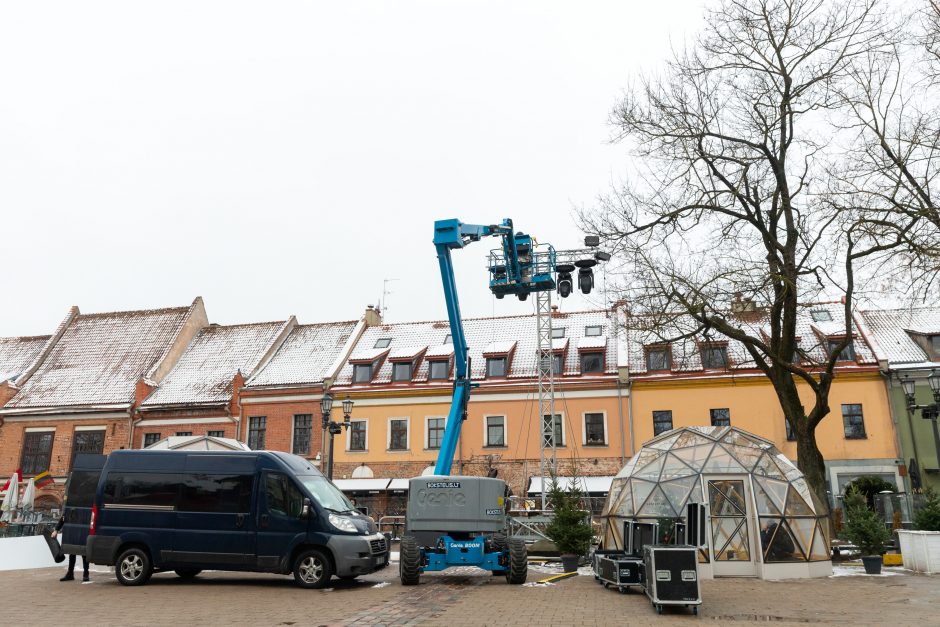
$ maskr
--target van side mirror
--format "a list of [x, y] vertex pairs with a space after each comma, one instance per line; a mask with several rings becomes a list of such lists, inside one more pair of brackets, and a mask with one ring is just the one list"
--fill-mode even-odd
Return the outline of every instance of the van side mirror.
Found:
[[309, 518], [311, 510], [311, 502], [309, 498], [304, 498], [303, 503], [302, 511], [299, 517], [304, 519]]

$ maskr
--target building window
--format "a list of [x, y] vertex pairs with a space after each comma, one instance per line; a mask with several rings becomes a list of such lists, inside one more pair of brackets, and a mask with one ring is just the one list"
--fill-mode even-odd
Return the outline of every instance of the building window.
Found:
[[410, 381], [412, 378], [412, 372], [413, 362], [397, 362], [393, 364], [393, 370], [392, 377], [393, 381]]
[[496, 447], [501, 447], [505, 446], [505, 416], [488, 416], [485, 418], [486, 430], [486, 439], [485, 446]]
[[349, 451], [367, 451], [367, 422], [364, 420], [359, 420], [357, 421], [352, 421], [348, 432], [349, 434]]
[[647, 371], [662, 371], [671, 369], [671, 350], [667, 347], [652, 347], [647, 349]]
[[811, 313], [812, 320], [816, 322], [829, 322], [833, 320], [831, 313], [827, 310], [812, 310]]
[[20, 466], [24, 475], [34, 475], [49, 470], [55, 431], [45, 431], [43, 432], [29, 432], [25, 433]]
[[716, 409], [710, 409], [711, 426], [720, 427], [731, 427], [730, 418], [730, 408], [718, 408]]
[[408, 419], [391, 419], [389, 427], [389, 441], [388, 446], [389, 450], [408, 450]]
[[161, 433], [145, 433], [143, 441], [143, 448], [146, 448], [158, 442], [161, 438]]
[[451, 344], [453, 343], [452, 336], [452, 334], [448, 333], [445, 337], [443, 343], [444, 345]]
[[375, 349], [386, 348], [389, 346], [392, 340], [391, 338], [381, 338], [376, 341], [374, 347]]
[[940, 355], [940, 335], [930, 335], [929, 338], [930, 345], [935, 355]]
[[561, 414], [555, 414], [553, 421], [548, 414], [543, 416], [543, 427], [542, 432], [546, 447], [552, 446], [552, 441], [556, 441], [556, 447], [565, 447], [563, 421]]
[[652, 412], [653, 420], [653, 431], [655, 436], [670, 430], [673, 429], [673, 425], [672, 410], [659, 410]]
[[796, 438], [789, 421], [790, 420], [784, 419], [785, 423], [786, 437], [787, 441], [795, 441]]
[[506, 371], [507, 357], [490, 357], [486, 359], [486, 378], [495, 377], [506, 377]]
[[[853, 343], [850, 341], [838, 356], [837, 361], [855, 361], [856, 357], [855, 355]], [[828, 351], [831, 356], [835, 351], [838, 346], [843, 340], [843, 338], [836, 339], [828, 339]]]
[[179, 431], [181, 432], [176, 432], [175, 435], [179, 437], [188, 437], [193, 435], [194, 434], [190, 431]]
[[105, 436], [105, 429], [97, 429], [95, 430], [89, 430], [75, 431], [73, 438], [73, 446], [71, 462], [73, 465], [76, 454], [94, 454], [99, 455], [103, 453]]
[[440, 449], [445, 428], [445, 418], [427, 418], [427, 437], [426, 444], [428, 449]]
[[564, 363], [564, 357], [562, 353], [552, 354], [552, 371], [553, 375], [558, 376], [563, 375]]
[[248, 447], [252, 450], [264, 450], [265, 446], [266, 420], [266, 416], [258, 416], [254, 417], [249, 417]]
[[585, 445], [602, 446], [607, 444], [605, 424], [605, 417], [603, 413], [588, 413], [584, 414]]
[[551, 339], [561, 339], [565, 338], [566, 332], [565, 327], [553, 327], [551, 333]]
[[371, 382], [373, 374], [373, 364], [354, 364], [353, 381], [355, 383], [367, 383]]
[[581, 354], [581, 370], [582, 374], [595, 373], [602, 373], [604, 370], [604, 355], [600, 352], [586, 352]]
[[586, 337], [595, 337], [603, 335], [603, 327], [599, 325], [593, 325], [591, 326], [586, 326], [585, 329], [585, 333], [584, 333]]
[[723, 346], [703, 345], [700, 350], [703, 368], [707, 369], [728, 368], [727, 346]]
[[449, 360], [435, 360], [433, 361], [429, 361], [429, 380], [445, 380], [449, 378], [450, 364]]
[[294, 416], [293, 433], [292, 452], [297, 455], [310, 455], [310, 448], [312, 429], [312, 414], [299, 414]]
[[224, 434], [224, 430], [212, 430], [207, 432], [207, 436], [210, 437], [214, 437], [221, 438], [225, 437]]
[[845, 439], [862, 439], [866, 438], [862, 407], [862, 404], [842, 404], [842, 411], [844, 427]]

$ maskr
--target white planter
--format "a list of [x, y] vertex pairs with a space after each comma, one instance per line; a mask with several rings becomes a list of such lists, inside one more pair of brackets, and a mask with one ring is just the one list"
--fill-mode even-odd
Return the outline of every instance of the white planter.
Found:
[[940, 531], [920, 531], [898, 530], [898, 534], [904, 567], [911, 570], [928, 574], [940, 573]]

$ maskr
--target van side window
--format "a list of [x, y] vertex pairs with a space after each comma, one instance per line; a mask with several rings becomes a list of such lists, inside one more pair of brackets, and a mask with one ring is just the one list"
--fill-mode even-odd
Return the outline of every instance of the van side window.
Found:
[[148, 507], [176, 508], [180, 482], [179, 474], [163, 473], [134, 473], [112, 472], [107, 475], [103, 498], [105, 504]]
[[69, 507], [80, 507], [82, 508], [91, 507], [94, 501], [97, 486], [100, 475], [100, 471], [72, 471], [68, 483], [66, 498], [66, 502]]
[[179, 510], [190, 512], [239, 513], [249, 513], [253, 480], [253, 475], [220, 475], [192, 474], [183, 476], [182, 487]]
[[299, 517], [302, 510], [303, 498], [298, 488], [286, 475], [270, 473], [265, 475], [267, 505], [269, 512], [288, 517]]

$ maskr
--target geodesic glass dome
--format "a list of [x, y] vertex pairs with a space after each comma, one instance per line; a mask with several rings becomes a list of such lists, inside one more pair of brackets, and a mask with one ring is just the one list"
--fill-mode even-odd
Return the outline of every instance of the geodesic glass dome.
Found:
[[647, 442], [616, 476], [611, 487], [605, 509], [605, 547], [623, 548], [622, 521], [657, 522], [677, 522], [684, 519], [688, 502], [705, 503], [708, 517], [707, 532], [709, 549], [702, 552], [700, 560], [705, 562], [752, 561], [767, 563], [829, 561], [828, 522], [817, 507], [802, 473], [769, 441], [734, 427], [684, 427], [664, 433]]

